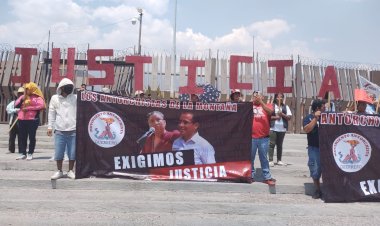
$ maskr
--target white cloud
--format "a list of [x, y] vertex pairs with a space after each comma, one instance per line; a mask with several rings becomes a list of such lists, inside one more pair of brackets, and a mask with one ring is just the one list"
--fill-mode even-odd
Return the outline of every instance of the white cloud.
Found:
[[[129, 20], [138, 14], [136, 10], [136, 4], [144, 9], [142, 28], [142, 51], [147, 54], [158, 53], [166, 53], [171, 54], [172, 48], [172, 23], [167, 19], [159, 19], [159, 15], [168, 10], [168, 0], [150, 0], [146, 1], [138, 0], [114, 0], [109, 6], [77, 4], [74, 0], [59, 0], [55, 1], [47, 0], [27, 0], [22, 2], [18, 1], [11, 1], [10, 5], [16, 17], [12, 22], [0, 25], [0, 43], [22, 44], [37, 43], [47, 44], [47, 31], [51, 30], [51, 40], [58, 46], [65, 44], [75, 44], [79, 45], [90, 44], [90, 48], [103, 48], [119, 50], [127, 50], [132, 53], [133, 46], [137, 48], [139, 24], [132, 25]], [[314, 56], [307, 43], [300, 41], [293, 41], [289, 46], [277, 47], [273, 44], [274, 40], [289, 32], [292, 27], [284, 20], [276, 19], [252, 23], [252, 24], [233, 29], [228, 33], [222, 36], [211, 38], [201, 33], [196, 33], [190, 27], [184, 31], [177, 31], [177, 54], [181, 54], [201, 56], [207, 55], [210, 48], [214, 54], [219, 50], [234, 54], [251, 55], [253, 48], [253, 35], [254, 37], [255, 51], [270, 53], [287, 54], [295, 53], [310, 56]], [[315, 41], [323, 41], [323, 38], [316, 38]], [[89, 0], [81, 0], [91, 2], [97, 2]]]
[[283, 33], [289, 32], [291, 28], [286, 21], [279, 19], [272, 19], [272, 20], [256, 22], [249, 26], [249, 31], [256, 35], [261, 37], [265, 39], [272, 39], [279, 35]]

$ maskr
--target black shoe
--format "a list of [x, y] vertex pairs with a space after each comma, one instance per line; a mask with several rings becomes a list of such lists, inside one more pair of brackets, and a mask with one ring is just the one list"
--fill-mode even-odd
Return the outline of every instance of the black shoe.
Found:
[[318, 199], [322, 198], [322, 192], [320, 190], [316, 190], [314, 194], [312, 196], [313, 199]]

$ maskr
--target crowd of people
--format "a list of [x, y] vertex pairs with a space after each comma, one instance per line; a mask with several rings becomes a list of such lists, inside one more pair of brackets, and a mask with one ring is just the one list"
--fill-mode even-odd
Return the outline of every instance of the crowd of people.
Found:
[[[286, 166], [287, 164], [282, 160], [284, 139], [287, 132], [292, 115], [290, 108], [284, 101], [283, 93], [275, 93], [272, 103], [266, 103], [262, 94], [258, 91], [253, 91], [251, 99], [253, 106], [251, 161], [252, 167], [252, 180], [254, 181], [256, 171], [255, 166], [256, 153], [258, 153], [262, 171], [263, 182], [271, 186], [276, 184], [276, 180], [272, 177], [270, 168], [276, 166]], [[145, 154], [171, 150], [175, 151], [190, 149], [194, 149], [194, 164], [210, 164], [215, 163], [215, 151], [211, 144], [198, 134], [199, 122], [193, 112], [181, 112], [178, 125], [178, 130], [167, 131], [165, 118], [162, 112], [152, 111], [147, 116], [147, 124], [155, 132], [147, 136], [141, 148], [140, 154]], [[75, 162], [76, 119], [77, 99], [73, 82], [65, 77], [60, 82], [57, 88], [57, 93], [51, 97], [48, 109], [48, 124], [47, 135], [51, 137], [54, 133], [55, 149], [54, 159], [58, 169], [50, 179], [58, 179], [64, 177], [62, 168], [65, 151], [69, 160], [67, 177], [75, 179], [75, 174], [73, 170]], [[35, 83], [31, 82], [17, 89], [17, 99], [9, 103], [6, 110], [9, 115], [10, 134], [9, 139], [9, 152], [15, 153], [15, 139], [18, 138], [18, 148], [19, 156], [15, 159], [20, 160], [25, 159], [29, 161], [33, 159], [33, 155], [36, 144], [36, 132], [40, 123], [39, 118], [40, 112], [46, 109], [45, 99], [41, 91]], [[307, 136], [308, 166], [315, 188], [314, 198], [322, 198], [322, 192], [320, 184], [321, 174], [321, 166], [319, 148], [319, 136], [318, 131], [320, 114], [325, 111], [335, 111], [336, 107], [327, 94], [324, 99], [317, 99], [313, 100], [310, 113], [303, 120], [303, 129]], [[372, 101], [364, 100], [358, 100], [354, 110], [348, 112], [360, 114], [375, 114], [377, 110], [375, 96], [371, 96]], [[229, 97], [230, 102], [243, 102], [243, 96], [241, 90], [233, 89]], [[145, 93], [138, 89], [135, 93], [136, 98], [144, 98]], [[192, 94], [190, 101], [199, 101], [198, 95]], [[86, 90], [86, 84], [82, 84], [79, 90]], [[111, 92], [108, 88], [101, 91], [105, 93]], [[276, 163], [273, 159], [276, 148]], [[27, 148], [28, 137], [30, 146]]]

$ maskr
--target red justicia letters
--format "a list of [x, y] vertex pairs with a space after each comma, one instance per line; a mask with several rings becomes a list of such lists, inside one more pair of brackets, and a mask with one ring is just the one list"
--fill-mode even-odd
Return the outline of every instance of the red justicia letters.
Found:
[[32, 55], [37, 55], [37, 49], [35, 48], [15, 48], [15, 53], [21, 55], [22, 60], [21, 65], [21, 74], [20, 76], [16, 75], [11, 76], [11, 81], [13, 84], [18, 83], [26, 83], [30, 82], [30, 75], [31, 61]]
[[196, 68], [199, 67], [204, 67], [205, 65], [205, 61], [199, 60], [181, 60], [180, 62], [180, 66], [184, 67], [187, 66], [188, 68], [188, 81], [187, 86], [179, 87], [179, 93], [196, 94], [202, 94], [203, 92], [203, 88], [199, 87], [196, 86]]
[[252, 88], [252, 84], [250, 83], [238, 83], [238, 64], [239, 62], [246, 63], [253, 63], [253, 57], [241, 56], [231, 55], [230, 58], [230, 89], [246, 89], [251, 90]]
[[[339, 99], [341, 98], [338, 84], [337, 77], [334, 67], [335, 66], [328, 66], [325, 71], [325, 75], [323, 78], [322, 84], [319, 92], [318, 97], [324, 97], [326, 92], [333, 92], [334, 96], [335, 99]], [[331, 84], [330, 86], [330, 82], [331, 80]]]
[[96, 56], [113, 56], [113, 49], [90, 49], [87, 51], [88, 59], [88, 70], [94, 70], [105, 71], [105, 77], [103, 78], [89, 78], [88, 80], [89, 85], [113, 85], [114, 83], [114, 65], [112, 64], [98, 64], [96, 61]]
[[60, 63], [60, 57], [61, 53], [60, 52], [60, 48], [53, 48], [52, 51], [52, 82], [56, 82], [56, 83], [60, 82], [62, 78], [67, 78], [73, 81], [74, 81], [74, 76], [75, 56], [75, 48], [68, 48], [67, 61], [67, 72], [66, 76], [64, 75], [61, 76], [59, 71]]
[[285, 67], [292, 67], [293, 65], [293, 60], [269, 60], [268, 63], [268, 67], [275, 67], [276, 69], [276, 82], [274, 87], [267, 87], [267, 92], [270, 93], [292, 93], [292, 87], [286, 87], [284, 86], [285, 76]]
[[128, 63], [133, 63], [134, 65], [134, 75], [135, 73], [134, 82], [134, 90], [143, 90], [143, 76], [144, 72], [143, 67], [144, 63], [152, 63], [152, 57], [146, 56], [126, 56], [125, 60], [127, 64]]

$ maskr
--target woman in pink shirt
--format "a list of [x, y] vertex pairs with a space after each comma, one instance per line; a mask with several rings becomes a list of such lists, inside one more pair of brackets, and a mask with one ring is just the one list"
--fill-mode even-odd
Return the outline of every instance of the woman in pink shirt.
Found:
[[[35, 147], [36, 143], [36, 132], [40, 122], [39, 119], [39, 111], [46, 108], [45, 101], [42, 93], [35, 83], [32, 82], [24, 84], [24, 88], [25, 90], [24, 95], [20, 96], [16, 101], [14, 105], [21, 109], [18, 113], [18, 127], [19, 131], [20, 143], [18, 144], [20, 156], [16, 158], [18, 160], [23, 159], [32, 160]], [[29, 136], [29, 147], [28, 152], [26, 154], [27, 142]]]

